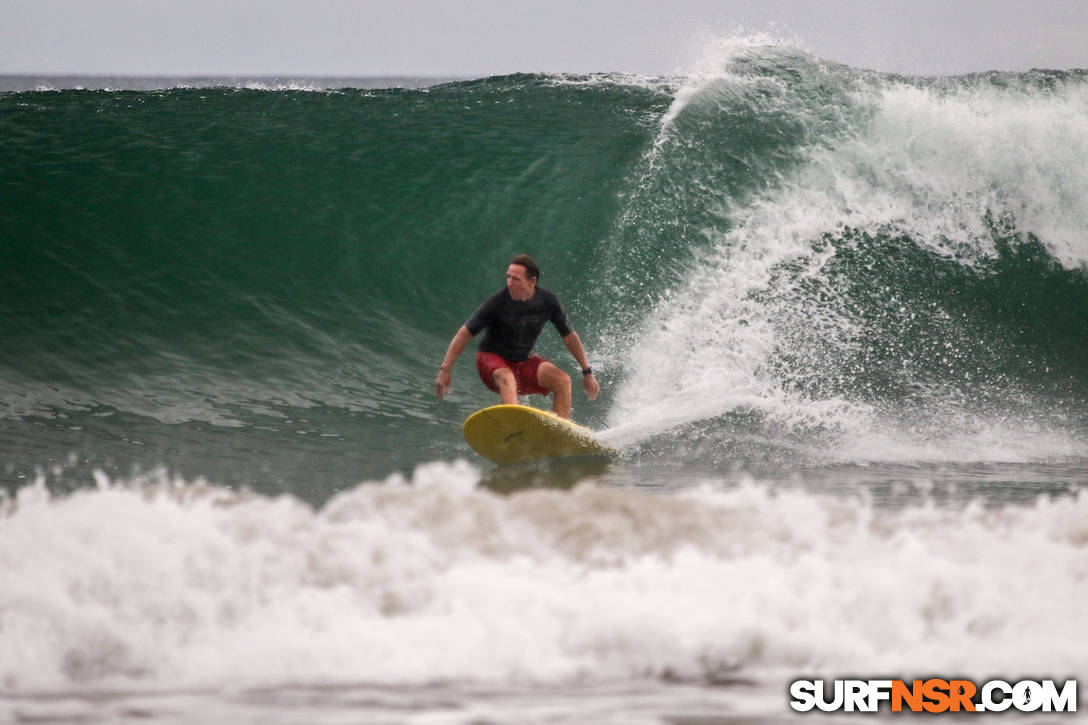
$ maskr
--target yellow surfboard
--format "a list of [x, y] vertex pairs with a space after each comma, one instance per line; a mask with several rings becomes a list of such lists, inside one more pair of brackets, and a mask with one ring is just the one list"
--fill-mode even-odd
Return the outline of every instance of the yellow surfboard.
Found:
[[464, 437], [470, 446], [483, 457], [495, 463], [511, 463], [579, 455], [610, 455], [614, 450], [598, 441], [591, 430], [559, 417], [553, 413], [522, 405], [497, 405], [477, 411], [466, 420], [463, 426]]

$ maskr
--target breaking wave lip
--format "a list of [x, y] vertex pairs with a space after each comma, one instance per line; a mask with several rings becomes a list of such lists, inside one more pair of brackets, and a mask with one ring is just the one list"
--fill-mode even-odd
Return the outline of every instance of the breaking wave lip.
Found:
[[[791, 279], [797, 288], [818, 279], [828, 297], [811, 306], [808, 322], [830, 347], [849, 345], [870, 322], [844, 310], [849, 301], [826, 274], [837, 250], [825, 240], [859, 232], [901, 240], [964, 268], [966, 274], [982, 274], [996, 254], [994, 223], [1017, 239], [1035, 239], [1063, 269], [1088, 271], [1088, 205], [1088, 174], [1088, 84], [1070, 82], [1054, 94], [1013, 73], [995, 79], [908, 79], [828, 65], [791, 47], [761, 48], [767, 39], [744, 39], [716, 46], [696, 66], [664, 116], [645, 165], [649, 176], [668, 172], [668, 154], [690, 153], [692, 145], [715, 143], [703, 130], [724, 122], [716, 95], [757, 83], [767, 84], [777, 113], [796, 116], [798, 124], [810, 123], [804, 104], [821, 102], [804, 96], [781, 66], [795, 66], [838, 87], [847, 106], [830, 135], [819, 133], [797, 149], [800, 163], [751, 198], [721, 198], [719, 218], [699, 235], [708, 241], [679, 263], [688, 273], [662, 296], [633, 336], [623, 368], [628, 372], [607, 419], [621, 439], [639, 426], [660, 433], [652, 418], [677, 424], [706, 420], [731, 409], [751, 407], [787, 423], [824, 426], [877, 442], [881, 431], [907, 433], [869, 401], [858, 400], [844, 390], [840, 397], [812, 397], [787, 391], [769, 364], [773, 355], [791, 352], [783, 328], [802, 324], [806, 297], [790, 298], [793, 310], [775, 308], [779, 269], [797, 268]], [[1083, 436], [1076, 431], [1038, 430], [1030, 413], [1001, 440], [984, 410], [973, 416], [949, 405], [943, 428], [959, 419], [964, 428], [948, 446], [923, 435], [905, 435], [902, 446], [879, 445], [876, 456], [898, 459], [948, 460], [971, 448], [971, 440], [988, 444], [979, 460], [1020, 460], [1031, 455], [1021, 443], [1026, 438], [1044, 446], [1036, 458], [1073, 455]], [[713, 193], [711, 165], [705, 178], [688, 178], [694, 193]], [[940, 422], [940, 410], [931, 407], [917, 422]], [[694, 128], [704, 137], [678, 138]], [[694, 114], [681, 130], [676, 119]], [[692, 105], [705, 94], [708, 102]]]
[[863, 499], [770, 488], [753, 480], [725, 490], [708, 478], [705, 486], [666, 495], [586, 484], [567, 491], [541, 489], [503, 496], [478, 487], [479, 470], [463, 461], [418, 466], [410, 481], [397, 475], [345, 491], [317, 510], [288, 495], [271, 498], [163, 476], [114, 483], [100, 475], [98, 488], [55, 497], [40, 486], [26, 487], [5, 502], [0, 547], [4, 586], [0, 588], [0, 682], [7, 693], [138, 688], [280, 685], [285, 682], [423, 684], [441, 681], [547, 685], [657, 678], [702, 682], [730, 673], [760, 677], [805, 670], [991, 673], [995, 671], [1088, 673], [1088, 657], [1072, 633], [1086, 629], [1088, 492], [1023, 505], [937, 507], [926, 501], [892, 512]]

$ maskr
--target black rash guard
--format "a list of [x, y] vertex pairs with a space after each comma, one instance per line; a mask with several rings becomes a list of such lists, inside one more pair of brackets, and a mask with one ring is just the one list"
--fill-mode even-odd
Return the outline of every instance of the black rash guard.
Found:
[[536, 341], [546, 322], [552, 321], [561, 337], [565, 337], [572, 332], [567, 316], [555, 294], [537, 286], [533, 297], [525, 301], [516, 301], [511, 297], [508, 289], [504, 288], [484, 302], [464, 325], [473, 337], [486, 328], [485, 334], [479, 345], [479, 351], [494, 353], [511, 362], [522, 362], [528, 358]]

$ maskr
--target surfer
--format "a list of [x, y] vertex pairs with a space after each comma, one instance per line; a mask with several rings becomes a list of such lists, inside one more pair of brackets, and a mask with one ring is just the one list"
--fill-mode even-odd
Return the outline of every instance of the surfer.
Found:
[[532, 354], [532, 349], [546, 322], [551, 321], [568, 349], [581, 367], [583, 386], [589, 400], [597, 398], [600, 387], [589, 364], [578, 334], [572, 329], [563, 308], [554, 294], [537, 285], [540, 275], [537, 265], [529, 255], [517, 255], [510, 261], [506, 274], [506, 287], [488, 299], [456, 333], [447, 350], [436, 379], [436, 392], [439, 398], [444, 397], [451, 387], [451, 372], [455, 362], [470, 340], [480, 332], [486, 330], [477, 354], [477, 369], [483, 384], [500, 395], [502, 404], [517, 404], [519, 395], [540, 394], [546, 396], [553, 393], [553, 412], [568, 420], [571, 413], [571, 377], [548, 360]]

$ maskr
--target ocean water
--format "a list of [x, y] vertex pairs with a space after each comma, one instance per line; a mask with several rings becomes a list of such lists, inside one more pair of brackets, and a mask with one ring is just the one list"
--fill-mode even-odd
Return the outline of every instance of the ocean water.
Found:
[[[686, 76], [522, 75], [447, 81], [7, 79], [0, 109], [0, 720], [45, 722], [767, 723], [791, 720], [786, 684], [796, 678], [953, 676], [1088, 680], [1088, 107], [1088, 72], [1056, 70], [913, 79], [850, 68], [780, 45], [739, 41], [720, 48]], [[507, 259], [522, 251], [539, 259], [543, 284], [562, 298], [604, 388], [594, 403], [575, 390], [574, 415], [620, 451], [616, 459], [497, 468], [476, 457], [460, 437], [460, 422], [495, 397], [480, 385], [467, 350], [445, 401], [434, 398], [433, 376], [454, 331], [503, 280]], [[572, 371], [575, 365], [550, 327], [537, 349]]]

